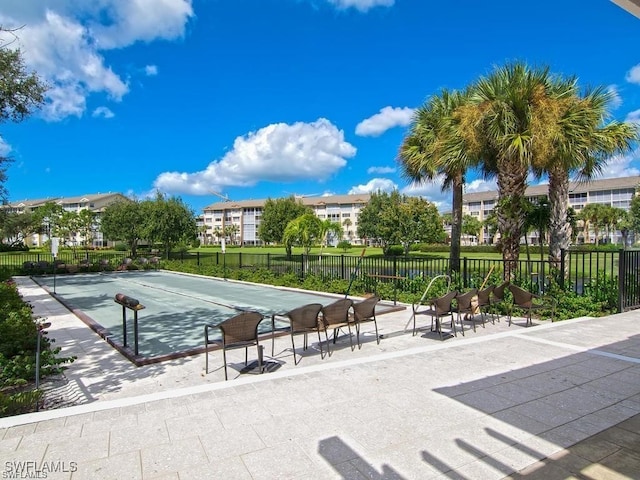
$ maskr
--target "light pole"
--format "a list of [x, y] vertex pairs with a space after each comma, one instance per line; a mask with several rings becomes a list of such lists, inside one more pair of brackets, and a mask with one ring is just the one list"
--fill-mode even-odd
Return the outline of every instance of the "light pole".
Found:
[[[40, 360], [41, 342], [41, 338], [43, 334], [43, 330], [50, 327], [52, 323], [48, 322], [40, 323], [42, 322], [37, 322], [36, 326], [37, 328], [37, 345], [36, 352], [35, 375], [35, 387], [37, 391], [40, 385]], [[36, 411], [38, 411], [40, 402], [36, 401]]]

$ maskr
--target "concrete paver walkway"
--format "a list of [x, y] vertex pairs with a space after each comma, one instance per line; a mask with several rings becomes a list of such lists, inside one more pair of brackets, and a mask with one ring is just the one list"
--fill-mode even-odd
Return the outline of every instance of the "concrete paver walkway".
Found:
[[[432, 479], [569, 478], [570, 473], [588, 478], [633, 478], [640, 461], [640, 338], [636, 311], [597, 319], [579, 319], [523, 329], [521, 322], [509, 328], [504, 320], [444, 341], [426, 330], [415, 336], [402, 332], [410, 316], [408, 311], [381, 316], [378, 321], [384, 337], [378, 346], [370, 332], [361, 348], [350, 352], [348, 339], [340, 339], [332, 356], [321, 361], [318, 350], [304, 351], [301, 363], [294, 367], [288, 337], [278, 338], [269, 373], [234, 375], [233, 381], [224, 382], [219, 353], [211, 359], [218, 369], [205, 376], [203, 355], [136, 369], [38, 287], [23, 279], [21, 290], [36, 312], [52, 321], [51, 333], [65, 353], [79, 356], [67, 373], [68, 392], [76, 406], [0, 419], [0, 471], [9, 474], [28, 461], [33, 469], [55, 466], [67, 471], [49, 472], [48, 478], [214, 479], [363, 479]], [[242, 352], [231, 360], [241, 368]]]

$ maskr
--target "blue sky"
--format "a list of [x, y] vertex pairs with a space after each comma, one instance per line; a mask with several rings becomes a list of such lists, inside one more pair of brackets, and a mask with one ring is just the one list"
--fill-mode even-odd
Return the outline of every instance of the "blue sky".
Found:
[[[44, 110], [20, 124], [0, 124], [0, 152], [15, 159], [7, 170], [10, 201], [113, 192], [144, 198], [157, 190], [179, 196], [199, 214], [204, 206], [220, 201], [213, 191], [237, 200], [300, 195], [345, 194], [397, 188], [410, 195], [422, 195], [447, 210], [451, 194], [440, 192], [440, 183], [410, 185], [400, 176], [395, 157], [416, 107], [442, 88], [461, 89], [496, 66], [516, 59], [550, 67], [553, 73], [577, 76], [584, 87], [602, 85], [617, 92], [612, 118], [640, 123], [640, 20], [607, 0], [541, 0], [537, 2], [487, 1], [369, 0], [1, 0], [0, 26], [22, 26], [18, 42], [29, 68], [37, 71], [51, 86]], [[611, 159], [603, 177], [640, 175], [640, 149], [627, 156]], [[495, 188], [470, 174], [467, 192]]]

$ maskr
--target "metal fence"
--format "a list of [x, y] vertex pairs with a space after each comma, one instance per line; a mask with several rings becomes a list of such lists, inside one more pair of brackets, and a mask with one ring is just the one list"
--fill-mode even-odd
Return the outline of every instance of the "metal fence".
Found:
[[130, 255], [126, 252], [121, 252], [85, 250], [80, 251], [66, 250], [61, 250], [55, 258], [49, 253], [12, 252], [0, 255], [0, 269], [10, 275], [22, 275], [36, 273], [49, 273], [53, 271], [54, 266], [60, 270], [71, 270], [75, 271], [95, 269], [104, 269], [105, 265], [116, 266], [124, 263], [124, 259]]
[[[410, 280], [420, 277], [427, 279], [450, 271], [449, 259], [441, 257], [368, 256], [362, 257], [351, 255], [291, 255], [267, 253], [217, 252], [198, 252], [194, 253], [174, 253], [171, 259], [187, 262], [194, 262], [198, 265], [215, 265], [230, 268], [264, 268], [279, 273], [293, 273], [302, 278], [309, 273], [341, 279], [350, 280], [357, 267], [359, 274], [376, 282], [395, 283], [401, 280]], [[588, 288], [595, 288], [599, 282], [620, 282], [619, 311], [640, 307], [640, 251], [586, 251], [570, 250], [563, 256], [565, 263], [560, 268], [568, 273], [568, 277], [557, 276], [557, 282], [581, 295]], [[539, 292], [545, 291], [551, 278], [556, 275], [548, 259], [533, 258], [529, 260], [519, 260], [515, 281]], [[460, 282], [464, 288], [477, 287], [490, 271], [500, 278], [504, 271], [504, 261], [500, 259], [475, 259], [466, 257], [461, 259]]]
[[[450, 271], [449, 259], [441, 257], [386, 256], [328, 255], [292, 255], [268, 253], [218, 252], [199, 251], [194, 253], [172, 253], [169, 259], [184, 262], [192, 262], [200, 266], [212, 265], [235, 269], [266, 269], [279, 274], [290, 273], [302, 278], [310, 274], [339, 279], [352, 280], [355, 272], [369, 284], [387, 283], [404, 286], [411, 281], [419, 278], [428, 279]], [[566, 262], [562, 267], [568, 274], [567, 278], [557, 277], [562, 286], [582, 295], [587, 288], [597, 288], [600, 282], [614, 283], [619, 286], [618, 310], [623, 311], [640, 307], [640, 250], [579, 251], [570, 249], [564, 257]], [[65, 266], [68, 271], [77, 271], [103, 269], [105, 265], [115, 267], [122, 264], [130, 254], [126, 252], [78, 251], [62, 250], [56, 258], [56, 264]], [[54, 262], [50, 253], [15, 252], [0, 255], [0, 268], [10, 275], [52, 272]], [[515, 274], [517, 283], [528, 286], [532, 291], [544, 292], [555, 273], [547, 259], [533, 258], [529, 260], [520, 260]], [[466, 258], [461, 259], [459, 283], [465, 288], [478, 287], [490, 271], [495, 278], [502, 278], [504, 263], [502, 259], [478, 259]]]

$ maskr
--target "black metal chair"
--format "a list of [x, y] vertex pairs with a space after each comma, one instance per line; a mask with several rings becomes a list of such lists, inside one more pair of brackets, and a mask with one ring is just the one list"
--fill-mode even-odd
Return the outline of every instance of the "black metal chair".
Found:
[[476, 298], [478, 290], [474, 288], [463, 294], [459, 294], [455, 297], [456, 301], [456, 305], [455, 309], [462, 333], [464, 336], [464, 320], [468, 319], [472, 320], [474, 333], [476, 331], [475, 318], [474, 314], [476, 306], [474, 299]]
[[[225, 380], [228, 380], [226, 350], [245, 348], [245, 366], [248, 362], [248, 347], [255, 345], [257, 347], [258, 359], [258, 364], [261, 374], [263, 371], [263, 350], [259, 343], [258, 332], [258, 326], [263, 319], [263, 315], [257, 312], [247, 311], [234, 316], [217, 325], [205, 325], [204, 331], [205, 339], [205, 372], [209, 373], [208, 363], [209, 357], [209, 347], [213, 344], [222, 348], [225, 374]], [[212, 329], [220, 329], [222, 334], [220, 338], [211, 338], [208, 332]]]
[[[533, 326], [532, 313], [535, 311], [551, 310], [551, 321], [554, 321], [555, 310], [557, 303], [556, 298], [534, 294], [518, 286], [512, 284], [508, 287], [513, 296], [513, 304], [512, 308], [518, 308], [525, 311], [526, 321], [525, 326]], [[510, 311], [509, 318], [509, 326], [511, 326], [512, 320], [512, 315]]]
[[458, 293], [457, 291], [453, 290], [440, 297], [430, 299], [428, 303], [428, 308], [424, 309], [414, 308], [413, 315], [413, 334], [415, 337], [416, 331], [416, 315], [429, 315], [431, 318], [431, 331], [434, 331], [434, 322], [435, 324], [435, 329], [438, 333], [441, 339], [443, 339], [442, 330], [442, 317], [451, 316], [451, 328], [455, 336], [457, 336], [454, 317], [455, 312], [452, 307], [452, 303]]
[[349, 318], [349, 311], [352, 307], [353, 303], [352, 299], [340, 299], [328, 305], [323, 306], [321, 310], [321, 315], [320, 319], [322, 329], [324, 327], [327, 344], [327, 351], [330, 357], [331, 355], [331, 351], [329, 346], [328, 331], [333, 329], [333, 342], [335, 345], [339, 331], [339, 330], [346, 327], [348, 329], [351, 349], [353, 351], [354, 349], [351, 328], [352, 323]]
[[[493, 307], [496, 305], [502, 304], [506, 302], [505, 295], [508, 289], [510, 283], [508, 280], [493, 289], [491, 297], [491, 307], [492, 313], [497, 311]], [[500, 313], [495, 313], [498, 321], [500, 321]]]
[[324, 358], [322, 347], [322, 342], [319, 331], [324, 330], [319, 321], [319, 314], [323, 304], [317, 303], [312, 303], [294, 309], [282, 315], [288, 318], [290, 322], [290, 331], [294, 360], [294, 364], [297, 365], [296, 350], [294, 339], [294, 335], [304, 334], [303, 350], [308, 349], [308, 333], [317, 333], [318, 336], [321, 358]]
[[375, 326], [375, 331], [377, 344], [381, 343], [378, 331], [376, 316], [375, 312], [377, 303], [381, 300], [376, 296], [372, 296], [362, 301], [353, 303], [353, 319], [355, 323], [357, 341], [359, 348], [361, 347], [360, 336], [360, 328], [362, 323], [373, 322]]

